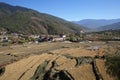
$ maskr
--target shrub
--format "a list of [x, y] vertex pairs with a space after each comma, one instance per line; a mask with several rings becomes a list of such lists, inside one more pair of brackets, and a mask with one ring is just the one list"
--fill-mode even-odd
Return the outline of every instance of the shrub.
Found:
[[117, 77], [117, 80], [120, 80], [120, 55], [115, 55], [111, 57], [109, 56], [106, 57], [106, 61], [107, 71], [110, 75]]

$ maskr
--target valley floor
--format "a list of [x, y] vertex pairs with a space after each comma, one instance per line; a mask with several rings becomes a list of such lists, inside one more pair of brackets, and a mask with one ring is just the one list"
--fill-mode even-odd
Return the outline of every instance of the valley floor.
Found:
[[[120, 42], [112, 42], [108, 43], [102, 42], [94, 42], [90, 43], [86, 42], [80, 43], [60, 42], [51, 43], [49, 42], [44, 42], [46, 43], [34, 44], [14, 45], [9, 46], [0, 48], [0, 80], [114, 80], [114, 77], [110, 76], [106, 71], [104, 55], [107, 53], [105, 53], [109, 48], [111, 51], [115, 51], [117, 49], [114, 47], [118, 46], [119, 46]], [[114, 45], [116, 46], [113, 47], [113, 44]], [[4, 70], [1, 69], [4, 68]]]

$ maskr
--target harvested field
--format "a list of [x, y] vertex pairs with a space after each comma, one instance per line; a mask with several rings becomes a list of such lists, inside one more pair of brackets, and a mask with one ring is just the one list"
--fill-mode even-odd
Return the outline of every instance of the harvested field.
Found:
[[[87, 44], [73, 43], [63, 43], [65, 42], [50, 43], [46, 42], [48, 43], [32, 44], [18, 45], [14, 45], [10, 47], [12, 48], [6, 47], [0, 48], [0, 72], [1, 70], [0, 80], [96, 80], [100, 79], [101, 76], [103, 80], [116, 80], [108, 74], [107, 75], [105, 66], [104, 57], [102, 56], [106, 55], [106, 51], [109, 49], [110, 49], [115, 52], [116, 51], [116, 47], [112, 47], [113, 44], [112, 42], [112, 45], [98, 42], [96, 44], [94, 43]], [[87, 49], [92, 47], [90, 46], [95, 46], [97, 45], [101, 46], [97, 50], [89, 49]], [[100, 78], [99, 76], [100, 73]]]
[[52, 50], [54, 50], [62, 48], [63, 46], [66, 47], [72, 47], [81, 46], [75, 43], [71, 44], [67, 43], [58, 43], [60, 42], [56, 43], [52, 43], [46, 42], [45, 43], [35, 44], [30, 44], [18, 45], [14, 45], [3, 47], [0, 48], [0, 66], [4, 64], [7, 65], [5, 64], [11, 63], [18, 60], [23, 58], [32, 54], [40, 54], [48, 52]]
[[84, 49], [79, 48], [75, 48], [65, 49], [67, 48], [63, 49], [55, 50], [51, 53], [61, 54], [62, 55], [66, 54], [76, 57], [85, 56], [89, 56], [94, 57], [96, 55], [97, 51], [92, 51]]
[[105, 61], [100, 59], [96, 59], [96, 66], [98, 67], [99, 71], [101, 74], [103, 78], [103, 80], [116, 80], [114, 78], [107, 74], [109, 73], [105, 72], [107, 71], [105, 65]]
[[7, 79], [12, 80], [29, 80], [31, 78], [35, 71], [38, 65], [45, 61], [46, 60], [52, 59], [52, 58], [56, 57], [56, 56], [44, 54], [40, 55], [39, 56], [37, 55], [29, 56], [31, 57], [26, 58], [14, 63], [7, 66], [6, 67], [4, 75], [1, 77], [0, 76], [0, 80], [9, 80]]
[[83, 65], [79, 67], [71, 69], [68, 70], [69, 73], [73, 76], [75, 80], [95, 80], [95, 76], [92, 70], [92, 66], [88, 64], [87, 65]]

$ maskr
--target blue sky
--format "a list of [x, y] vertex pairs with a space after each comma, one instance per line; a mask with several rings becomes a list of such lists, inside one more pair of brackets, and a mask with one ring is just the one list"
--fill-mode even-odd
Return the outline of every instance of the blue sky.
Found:
[[55, 16], [60, 17], [67, 20], [72, 21], [78, 21], [84, 19], [113, 19], [120, 18], [120, 0], [0, 0], [0, 2], [4, 2], [14, 5], [22, 6], [25, 7], [37, 10], [38, 11], [43, 13], [47, 13]]

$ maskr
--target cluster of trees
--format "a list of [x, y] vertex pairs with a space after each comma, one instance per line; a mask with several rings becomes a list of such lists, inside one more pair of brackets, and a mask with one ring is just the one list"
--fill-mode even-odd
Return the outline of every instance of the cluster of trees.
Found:
[[4, 41], [0, 42], [0, 46], [7, 46], [11, 44], [22, 44], [30, 42], [34, 42], [38, 40], [37, 38], [33, 38], [26, 35], [21, 35], [23, 36], [13, 37], [15, 36], [10, 36], [9, 35], [8, 40], [2, 40]]
[[117, 80], [120, 80], [120, 51], [119, 51], [114, 55], [110, 56], [110, 55], [106, 57], [106, 60], [107, 72], [111, 75], [115, 77], [116, 77]]
[[120, 34], [119, 36], [120, 32], [120, 28], [119, 30], [109, 30], [97, 32], [91, 32], [87, 34], [91, 35], [90, 34], [95, 37], [96, 35], [99, 39], [104, 40], [115, 40], [119, 38], [120, 38]]

